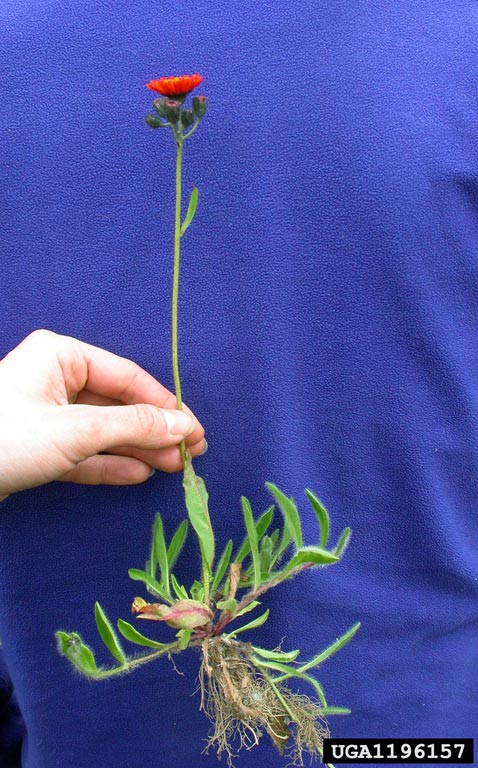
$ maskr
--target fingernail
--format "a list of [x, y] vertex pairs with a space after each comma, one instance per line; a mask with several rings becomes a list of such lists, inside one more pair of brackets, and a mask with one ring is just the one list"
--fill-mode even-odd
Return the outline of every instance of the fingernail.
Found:
[[151, 468], [150, 477], [151, 477], [155, 474], [156, 470], [155, 468]]
[[186, 436], [192, 433], [195, 427], [195, 421], [190, 415], [180, 410], [169, 410], [163, 409], [163, 415], [165, 419], [168, 431], [170, 434], [175, 436], [180, 435]]
[[207, 452], [208, 448], [208, 444], [206, 440], [204, 440], [205, 446], [203, 450], [200, 455], [202, 456], [203, 455]]

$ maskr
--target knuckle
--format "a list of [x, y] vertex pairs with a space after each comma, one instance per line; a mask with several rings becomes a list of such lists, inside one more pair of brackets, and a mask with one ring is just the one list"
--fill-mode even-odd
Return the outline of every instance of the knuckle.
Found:
[[152, 436], [156, 430], [158, 423], [151, 407], [146, 404], [135, 404], [133, 406], [136, 418], [140, 426], [141, 432], [147, 436]]
[[26, 337], [25, 342], [31, 342], [36, 344], [40, 343], [50, 345], [52, 341], [58, 339], [58, 334], [55, 333], [47, 329], [41, 328], [33, 331]]
[[177, 408], [177, 400], [176, 396], [172, 393], [170, 393], [167, 398], [164, 402], [161, 407], [167, 409], [173, 409]]

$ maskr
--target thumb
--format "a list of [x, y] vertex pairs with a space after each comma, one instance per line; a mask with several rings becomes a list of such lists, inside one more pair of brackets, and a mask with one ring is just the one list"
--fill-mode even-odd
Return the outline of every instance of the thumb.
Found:
[[153, 450], [178, 444], [195, 429], [196, 422], [193, 416], [181, 410], [175, 409], [163, 409], [150, 404], [140, 403], [131, 405], [112, 406], [71, 405], [62, 407], [60, 411], [68, 411], [68, 417], [62, 430], [66, 447], [77, 456], [76, 461], [81, 461], [100, 452], [123, 446]]

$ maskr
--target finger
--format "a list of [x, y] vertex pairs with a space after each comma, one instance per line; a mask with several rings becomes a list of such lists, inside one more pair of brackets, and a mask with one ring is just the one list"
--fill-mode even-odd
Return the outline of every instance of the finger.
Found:
[[49, 385], [54, 382], [54, 400], [58, 403], [65, 403], [82, 390], [87, 389], [93, 393], [126, 403], [148, 402], [163, 407], [174, 407], [175, 399], [173, 394], [139, 366], [132, 361], [71, 337], [40, 329], [30, 334], [1, 361], [2, 371], [2, 386], [10, 380], [31, 396], [45, 396]]
[[[164, 472], [175, 472], [179, 471], [183, 468], [180, 448], [176, 446], [170, 446], [157, 451], [145, 451], [138, 449], [123, 447], [113, 449], [114, 455], [129, 456], [135, 458], [149, 465], [154, 468]], [[207, 449], [207, 443], [204, 438], [188, 448], [192, 458], [198, 457], [204, 454]]]
[[[129, 404], [148, 403], [170, 409], [178, 408], [176, 396], [135, 363], [105, 350], [70, 337], [42, 329], [33, 332], [0, 362], [2, 369], [2, 390], [8, 391], [8, 396], [15, 399], [22, 395], [42, 401], [48, 400], [62, 405], [75, 401], [77, 395], [83, 391], [88, 392], [84, 399], [92, 404], [111, 404], [121, 402]], [[187, 406], [183, 405], [184, 410], [193, 415]]]
[[[83, 390], [79, 394], [75, 404], [101, 406], [122, 405], [118, 401], [112, 400], [92, 393], [87, 390]], [[205, 431], [201, 424], [198, 422], [190, 408], [183, 402], [183, 410], [191, 416], [195, 422], [195, 427], [192, 433], [186, 437], [186, 443], [188, 447], [191, 447], [204, 439]], [[171, 409], [174, 409], [175, 405], [171, 405]], [[143, 460], [141, 456], [137, 457]], [[176, 402], [176, 398], [174, 398], [175, 404]]]
[[93, 485], [103, 484], [108, 485], [128, 485], [142, 483], [151, 477], [152, 469], [149, 465], [133, 458], [109, 455], [91, 457], [78, 464], [76, 468], [62, 476], [60, 480], [82, 484]]
[[[172, 446], [163, 449], [157, 463], [152, 464], [152, 466], [162, 472], [169, 473], [176, 473], [183, 470], [183, 465], [181, 453], [179, 446]], [[197, 458], [205, 452], [204, 448], [200, 448], [196, 445], [194, 449], [189, 451], [192, 458]]]
[[80, 341], [73, 340], [78, 344], [85, 361], [87, 369], [87, 377], [78, 391], [86, 387], [89, 392], [100, 395], [129, 404], [140, 403], [149, 403], [168, 408], [175, 407], [175, 396], [151, 375], [134, 362], [108, 351]]
[[121, 401], [110, 398], [93, 393], [86, 389], [80, 391], [74, 401], [75, 404], [91, 405], [100, 406], [122, 405]]
[[[122, 401], [99, 395], [87, 389], [83, 389], [77, 396], [75, 400], [75, 404], [102, 406], [123, 405]], [[204, 434], [204, 429], [198, 421], [193, 412], [184, 401], [181, 408], [194, 418], [195, 418], [199, 429], [202, 430], [201, 438]], [[170, 401], [166, 407], [169, 409], [177, 408], [177, 398], [170, 392]]]
[[149, 450], [155, 450], [179, 443], [196, 429], [195, 419], [181, 410], [161, 409], [149, 404], [143, 404], [103, 407], [84, 405], [70, 405], [54, 409], [50, 418], [56, 420], [56, 424], [51, 423], [51, 427], [56, 430], [57, 442], [69, 460], [77, 463], [100, 452], [107, 452], [116, 447], [127, 446]]

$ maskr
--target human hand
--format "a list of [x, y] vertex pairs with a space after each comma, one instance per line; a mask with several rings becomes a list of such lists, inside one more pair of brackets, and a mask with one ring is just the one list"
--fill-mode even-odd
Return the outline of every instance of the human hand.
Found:
[[58, 480], [89, 484], [129, 485], [142, 482], [149, 478], [154, 468], [173, 473], [183, 468], [179, 443], [184, 439], [192, 457], [205, 452], [204, 430], [188, 408], [178, 411], [176, 397], [149, 374], [131, 361], [73, 338], [38, 329], [0, 361], [0, 502], [13, 492]]

